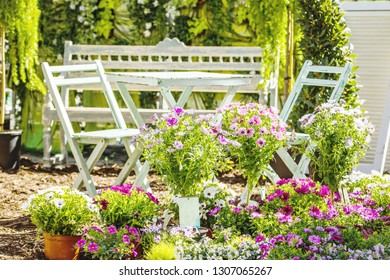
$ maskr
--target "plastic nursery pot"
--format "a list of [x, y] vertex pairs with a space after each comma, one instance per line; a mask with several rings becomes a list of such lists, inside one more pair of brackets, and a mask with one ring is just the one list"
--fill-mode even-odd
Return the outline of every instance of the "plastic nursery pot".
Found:
[[16, 171], [19, 169], [20, 161], [21, 138], [22, 132], [21, 130], [14, 130], [10, 131], [0, 131], [0, 167], [4, 170], [12, 170]]
[[81, 238], [81, 236], [76, 236], [56, 235], [52, 235], [44, 232], [44, 253], [46, 257], [50, 260], [71, 260], [75, 259], [76, 253], [74, 246]]

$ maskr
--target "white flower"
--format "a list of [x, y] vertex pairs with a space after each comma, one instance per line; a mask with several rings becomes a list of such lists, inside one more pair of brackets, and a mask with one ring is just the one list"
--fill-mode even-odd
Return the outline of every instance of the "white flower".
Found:
[[84, 6], [80, 6], [79, 9], [80, 11], [84, 11], [85, 9], [85, 7]]
[[57, 208], [61, 209], [65, 204], [65, 203], [63, 199], [56, 198], [52, 200], [52, 202]]
[[51, 192], [50, 192], [46, 194], [46, 200], [51, 200], [54, 196], [55, 195]]
[[145, 2], [145, 0], [137, 0], [137, 4], [143, 5]]
[[217, 200], [215, 202], [215, 206], [217, 207], [221, 207], [221, 208], [225, 207], [226, 203], [226, 201], [222, 199]]
[[81, 24], [84, 20], [83, 16], [79, 15], [77, 18], [77, 19]]
[[145, 30], [143, 33], [145, 37], [150, 37], [151, 36], [151, 32], [149, 30]]
[[157, 7], [159, 4], [158, 0], [155, 0], [153, 3], [154, 7]]
[[87, 208], [92, 212], [98, 212], [98, 209], [96, 205], [91, 203], [88, 203]]
[[74, 4], [70, 4], [69, 6], [71, 10], [75, 10], [75, 8], [76, 8]]
[[146, 8], [144, 10], [144, 14], [149, 14], [150, 13], [150, 9]]
[[353, 139], [351, 137], [347, 137], [345, 144], [347, 149], [352, 147], [353, 145]]
[[205, 197], [208, 198], [213, 199], [218, 191], [218, 189], [214, 187], [210, 187], [206, 189], [205, 188], [204, 193]]
[[152, 28], [152, 23], [146, 23], [145, 26], [146, 29], [148, 30]]

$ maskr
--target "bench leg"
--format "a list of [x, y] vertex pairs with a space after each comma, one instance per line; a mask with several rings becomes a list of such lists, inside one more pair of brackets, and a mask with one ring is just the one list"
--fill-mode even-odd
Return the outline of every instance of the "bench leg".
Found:
[[43, 135], [43, 165], [45, 168], [49, 168], [52, 166], [51, 155], [50, 157], [52, 147], [51, 128], [53, 122], [50, 118], [51, 101], [48, 93], [45, 97], [44, 106], [43, 104], [42, 113]]

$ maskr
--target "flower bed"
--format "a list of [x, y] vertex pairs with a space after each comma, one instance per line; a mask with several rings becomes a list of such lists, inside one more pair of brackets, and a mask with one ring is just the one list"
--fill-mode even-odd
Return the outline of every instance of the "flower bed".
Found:
[[[83, 198], [82, 210], [89, 214], [99, 212], [74, 230], [84, 233], [82, 238], [75, 246], [84, 258], [97, 259], [265, 259], [390, 259], [390, 176], [350, 173], [351, 169], [357, 162], [353, 155], [361, 156], [367, 147], [372, 128], [368, 121], [357, 109], [329, 104], [318, 107], [316, 112], [301, 119], [304, 127], [308, 130], [317, 151], [309, 150], [321, 182], [316, 182], [309, 178], [293, 179], [282, 179], [274, 185], [266, 184], [261, 187], [266, 191], [260, 195], [253, 191], [275, 151], [285, 143], [286, 125], [277, 117], [277, 111], [264, 105], [231, 103], [228, 107], [218, 110], [222, 117], [222, 123], [217, 123], [211, 115], [194, 116], [180, 108], [175, 108], [160, 118], [156, 117], [150, 127], [145, 126], [135, 143], [144, 149], [144, 157], [151, 162], [168, 186], [168, 195], [158, 199], [153, 195], [136, 186], [125, 184], [101, 190], [93, 200]], [[195, 196], [199, 203], [200, 228], [178, 226], [178, 220], [177, 199], [181, 196]], [[218, 171], [227, 167], [239, 169], [247, 180], [249, 195], [242, 197], [215, 179]], [[42, 207], [51, 207], [49, 212], [39, 212], [41, 218], [59, 213], [68, 220], [72, 222], [72, 215], [64, 215], [61, 211], [67, 208], [55, 196], [63, 194], [49, 190], [39, 196]], [[329, 144], [335, 135], [339, 136], [340, 145], [334, 147], [336, 158], [329, 157]], [[325, 116], [332, 125], [332, 129], [321, 125]], [[80, 196], [78, 192], [68, 191], [75, 197]], [[359, 130], [360, 125], [367, 128], [363, 132]], [[314, 160], [316, 152], [321, 160]], [[332, 116], [338, 120], [331, 122]], [[324, 138], [318, 138], [321, 132]]]

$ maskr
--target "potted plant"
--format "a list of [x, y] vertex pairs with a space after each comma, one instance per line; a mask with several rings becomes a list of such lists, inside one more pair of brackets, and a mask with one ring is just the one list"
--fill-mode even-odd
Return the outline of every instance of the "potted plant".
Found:
[[31, 91], [38, 91], [44, 93], [45, 89], [43, 83], [37, 74], [35, 68], [38, 63], [38, 27], [39, 17], [38, 0], [22, 0], [18, 1], [12, 0], [0, 1], [0, 63], [1, 67], [0, 72], [1, 79], [0, 94], [0, 167], [3, 169], [10, 169], [17, 170], [19, 166], [21, 140], [22, 130], [16, 130], [10, 131], [5, 130], [6, 80], [6, 71], [5, 66], [6, 58], [5, 53], [6, 49], [5, 45], [6, 35], [8, 40], [8, 60], [10, 64], [10, 85], [23, 86], [24, 90]]
[[239, 103], [232, 103], [218, 110], [222, 115], [222, 126], [226, 134], [230, 155], [238, 161], [238, 165], [247, 181], [248, 194], [246, 196], [248, 205], [251, 192], [257, 184], [259, 179], [267, 168], [276, 151], [285, 144], [286, 140], [285, 136], [286, 130], [286, 124], [280, 119], [276, 108], [256, 103], [243, 104]]
[[30, 196], [27, 202], [23, 204], [22, 208], [26, 210], [30, 215], [32, 223], [37, 226], [39, 232], [43, 232], [44, 242], [44, 254], [49, 259], [72, 259], [75, 255], [74, 245], [81, 237], [84, 228], [88, 225], [93, 223], [98, 217], [98, 209], [90, 197], [75, 189], [67, 187], [53, 187], [38, 192], [37, 194]]
[[97, 226], [93, 226], [86, 230], [81, 239], [77, 241], [76, 248], [80, 249], [82, 253], [84, 253], [86, 258], [105, 260], [115, 260], [139, 258], [141, 254], [139, 247], [140, 234], [138, 229], [126, 226], [119, 228], [112, 225], [108, 226], [105, 226], [101, 228]]
[[199, 207], [199, 196], [203, 189], [203, 182], [212, 179], [218, 170], [223, 167], [226, 159], [223, 147], [220, 142], [223, 138], [218, 128], [212, 122], [213, 114], [194, 116], [191, 110], [185, 111], [181, 108], [177, 107], [170, 112], [159, 117], [154, 116], [152, 124], [143, 128], [137, 141], [143, 150], [143, 154], [146, 160], [150, 162], [155, 168], [158, 174], [162, 175], [164, 181], [168, 187], [169, 192], [175, 199], [179, 206], [179, 216], [181, 226], [200, 226]]
[[315, 146], [304, 151], [311, 160], [313, 164], [313, 176], [329, 186], [332, 194], [337, 191], [343, 178], [351, 172], [353, 167], [358, 165], [359, 159], [363, 157], [369, 147], [371, 136], [374, 131], [374, 127], [359, 107], [353, 108], [349, 106], [341, 99], [340, 103], [330, 102], [317, 107], [313, 113], [303, 116], [300, 121], [303, 130], [310, 135], [310, 140]]
[[127, 184], [117, 185], [104, 189], [98, 191], [98, 195], [94, 199], [94, 203], [98, 206], [101, 219], [106, 225], [112, 225], [118, 228], [121, 228], [127, 226], [133, 228], [142, 228], [151, 223], [158, 218], [160, 211], [159, 201], [154, 195], [149, 192], [145, 192], [142, 188]]

